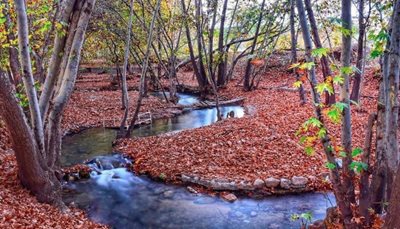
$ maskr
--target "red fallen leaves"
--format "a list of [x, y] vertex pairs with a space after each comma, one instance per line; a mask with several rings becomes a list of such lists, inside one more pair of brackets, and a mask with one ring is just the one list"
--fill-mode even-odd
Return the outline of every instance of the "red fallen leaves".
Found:
[[[100, 91], [99, 88], [110, 84], [107, 74], [98, 75], [96, 74], [85, 74], [80, 77], [76, 84], [75, 90], [71, 97], [71, 98], [63, 115], [62, 125], [63, 129], [73, 132], [86, 127], [105, 126], [119, 126], [121, 118], [123, 117], [121, 94], [121, 90], [104, 90]], [[144, 112], [150, 111], [154, 114], [160, 113], [160, 111], [170, 106], [166, 103], [152, 96], [144, 97], [142, 104], [141, 111]], [[136, 104], [138, 93], [138, 91], [129, 91], [129, 100], [130, 114], [133, 114]], [[129, 86], [132, 87], [137, 84], [137, 79], [133, 79], [128, 81]]]
[[[238, 82], [232, 81], [226, 89], [221, 90], [220, 95], [227, 98], [246, 97], [245, 105], [249, 110], [254, 106], [257, 111], [255, 115], [239, 119], [229, 119], [210, 126], [197, 129], [184, 131], [173, 135], [159, 136], [121, 141], [117, 149], [136, 159], [135, 170], [139, 173], [146, 173], [153, 177], [165, 176], [168, 181], [177, 182], [181, 174], [195, 175], [209, 179], [216, 178], [222, 178], [235, 181], [247, 180], [251, 182], [258, 178], [278, 177], [290, 178], [294, 176], [312, 177], [311, 187], [315, 190], [324, 190], [329, 186], [323, 179], [321, 175], [326, 174], [325, 161], [325, 156], [320, 146], [317, 146], [317, 152], [312, 156], [307, 156], [304, 152], [303, 146], [298, 144], [298, 138], [295, 134], [303, 122], [313, 116], [313, 109], [309, 103], [305, 106], [300, 106], [297, 92], [259, 89], [251, 92], [243, 92], [242, 88], [235, 86]], [[364, 135], [364, 128], [369, 112], [374, 111], [376, 107], [376, 100], [365, 97], [363, 101], [363, 112], [356, 111], [353, 106], [353, 146], [362, 146]], [[262, 78], [259, 88], [290, 87], [295, 81], [294, 77], [287, 74], [285, 67], [270, 68]], [[376, 95], [377, 81], [371, 77], [368, 69], [364, 91], [364, 95]], [[328, 123], [329, 131], [334, 141], [340, 142], [340, 125]]]

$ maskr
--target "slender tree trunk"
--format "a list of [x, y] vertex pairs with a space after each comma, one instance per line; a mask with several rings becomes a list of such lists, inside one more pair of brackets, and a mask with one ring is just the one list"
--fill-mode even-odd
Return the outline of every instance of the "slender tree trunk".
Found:
[[[367, 225], [370, 225], [370, 214], [369, 209], [371, 205], [370, 200], [370, 169], [361, 171], [361, 176], [359, 186], [360, 193], [359, 200], [359, 207], [361, 216], [363, 216]], [[365, 136], [364, 147], [362, 157], [362, 162], [366, 164], [369, 168], [371, 164], [370, 162], [371, 160], [372, 139], [373, 135], [373, 128], [377, 118], [377, 113], [372, 113], [369, 117], [365, 132]]]
[[145, 79], [146, 76], [149, 63], [150, 56], [150, 52], [152, 41], [153, 33], [156, 17], [160, 8], [160, 6], [161, 0], [158, 0], [157, 3], [155, 11], [153, 13], [152, 20], [150, 25], [149, 32], [147, 39], [147, 47], [146, 52], [144, 57], [144, 61], [142, 67], [142, 71], [139, 88], [139, 95], [137, 100], [137, 104], [133, 115], [130, 124], [126, 133], [125, 138], [129, 138], [131, 137], [131, 133], [135, 125], [140, 109], [142, 100], [144, 95]]
[[[52, 96], [58, 80], [57, 79], [60, 69], [60, 65], [62, 64], [63, 56], [59, 54], [68, 50], [63, 50], [67, 45], [67, 34], [61, 33], [56, 33], [54, 41], [53, 51], [50, 59], [48, 68], [45, 82], [42, 88], [42, 92], [40, 97], [39, 102], [40, 111], [42, 115], [42, 119], [44, 119], [50, 104], [49, 103]], [[66, 1], [63, 1], [61, 5], [60, 14], [58, 19], [58, 23], [69, 24], [69, 27], [73, 27], [72, 23], [69, 22], [73, 19], [70, 19], [73, 8], [75, 4], [75, 0], [70, 0]]]
[[208, 38], [208, 49], [209, 61], [208, 66], [210, 74], [210, 77], [211, 81], [216, 82], [215, 77], [215, 72], [213, 67], [214, 65], [213, 49], [214, 43], [214, 33], [215, 29], [217, 12], [218, 2], [217, 0], [206, 0], [209, 2], [210, 6], [210, 11], [212, 15], [212, 19], [209, 31]]
[[194, 54], [194, 50], [193, 48], [192, 41], [191, 37], [190, 30], [187, 20], [188, 20], [187, 10], [185, 4], [185, 0], [181, 0], [182, 8], [185, 18], [184, 23], [186, 35], [186, 37], [188, 45], [190, 57], [191, 62], [194, 72], [195, 75], [202, 95], [204, 96], [206, 89], [206, 84], [207, 84], [204, 77], [201, 75], [200, 70], [196, 62], [196, 58], [197, 59]]
[[129, 59], [129, 49], [130, 45], [131, 35], [133, 20], [133, 8], [134, 0], [130, 0], [130, 10], [129, 19], [126, 38], [125, 43], [124, 58], [124, 62], [122, 70], [122, 106], [124, 110], [124, 114], [121, 122], [118, 137], [122, 137], [126, 134], [124, 131], [126, 125], [127, 117], [128, 119], [129, 107], [128, 89], [127, 82], [127, 67]]
[[[203, 59], [203, 50], [204, 48], [202, 43], [203, 37], [202, 15], [201, 8], [202, 10], [202, 1], [200, 0], [195, 0], [195, 6], [196, 10], [195, 19], [196, 29], [197, 35], [197, 39], [198, 59], [199, 73], [205, 83], [205, 87], [209, 86], [209, 80], [208, 82], [206, 70]], [[207, 90], [206, 88], [204, 89]]]
[[[250, 78], [252, 71], [252, 67], [251, 62], [252, 58], [249, 58], [249, 60], [247, 62], [244, 78], [244, 85], [243, 83], [244, 89], [245, 91], [249, 91], [252, 90], [252, 81], [251, 83]], [[259, 16], [257, 25], [255, 35], [251, 48], [250, 55], [251, 55], [254, 53], [256, 46], [260, 28], [264, 12], [265, 0], [263, 0], [261, 7], [260, 15]]]
[[[291, 0], [290, 20], [290, 25], [291, 45], [291, 49], [292, 61], [291, 59], [292, 64], [297, 63], [297, 38], [295, 30], [295, 0]], [[299, 95], [301, 103], [301, 104], [305, 104], [307, 100], [306, 101], [306, 96], [305, 94], [303, 85], [300, 85], [299, 90]], [[296, 69], [293, 70], [297, 81], [301, 80], [300, 79], [299, 73], [298, 73]]]
[[9, 59], [13, 82], [17, 86], [20, 82], [21, 84], [20, 64], [18, 58], [18, 52], [17, 48], [12, 45], [11, 46], [12, 42], [16, 40], [12, 28], [12, 22], [11, 20], [9, 10], [10, 12], [10, 7], [8, 1], [9, 0], [2, 0], [2, 1], [4, 5], [3, 13], [5, 17], [6, 20], [4, 25], [7, 32], [7, 40], [10, 45], [8, 49]]
[[44, 140], [43, 123], [39, 107], [39, 103], [37, 97], [37, 93], [34, 86], [34, 82], [31, 63], [31, 59], [29, 49], [29, 42], [28, 21], [26, 11], [25, 0], [15, 0], [15, 7], [17, 15], [18, 38], [19, 44], [19, 51], [22, 69], [23, 72], [22, 77], [28, 99], [31, 118], [30, 119], [31, 124], [34, 131], [34, 135], [38, 145], [38, 150], [42, 153], [44, 153]]
[[[331, 142], [328, 133], [321, 139], [328, 162], [337, 165], [330, 171], [330, 176], [332, 181], [334, 193], [337, 200], [337, 204], [344, 220], [345, 228], [355, 228], [351, 221], [353, 217], [351, 206], [352, 203], [347, 195], [346, 186], [342, 185], [341, 179], [337, 163], [335, 160], [335, 156]], [[312, 42], [310, 33], [306, 17], [304, 6], [302, 0], [296, 0], [296, 4], [298, 11], [300, 24], [302, 29], [303, 38], [305, 46], [306, 52], [306, 62], [314, 62], [314, 59], [311, 54], [312, 48]], [[311, 92], [312, 92], [314, 108], [316, 117], [322, 124], [324, 126], [324, 121], [320, 104], [320, 98], [315, 88], [317, 84], [316, 76], [314, 66], [309, 71], [309, 79], [311, 86]]]
[[[218, 63], [218, 73], [217, 86], [221, 86], [225, 85], [226, 81], [225, 77], [226, 69], [225, 55], [229, 54], [225, 52], [224, 47], [224, 31], [226, 16], [227, 7], [228, 3], [228, 0], [224, 0], [221, 16], [220, 26], [219, 33], [218, 50], [219, 54]], [[232, 17], [234, 16], [233, 14]]]
[[355, 73], [354, 77], [352, 90], [350, 98], [354, 101], [358, 103], [360, 101], [361, 85], [363, 79], [364, 69], [364, 40], [366, 29], [366, 25], [364, 22], [364, 0], [359, 0], [359, 10], [358, 8], [359, 14], [358, 22], [359, 26], [359, 33], [358, 42], [357, 57], [356, 66], [358, 70]]
[[[348, 202], [347, 203], [351, 208], [351, 204], [356, 204], [355, 196], [354, 187], [353, 179], [354, 181], [354, 171], [350, 167], [352, 160], [352, 138], [351, 115], [351, 110], [349, 94], [349, 75], [343, 72], [342, 76], [344, 80], [341, 90], [341, 102], [346, 104], [342, 114], [342, 144], [344, 151], [346, 155], [343, 160], [343, 172], [342, 176], [343, 182], [343, 186], [345, 189], [345, 195]], [[351, 68], [351, 35], [342, 33], [342, 68]], [[351, 10], [351, 2], [347, 0], [342, 0], [342, 27], [348, 31], [352, 31]], [[353, 228], [357, 226], [352, 221], [352, 215], [351, 211], [349, 212], [342, 212], [344, 215], [344, 223], [346, 227]]]
[[[314, 43], [317, 49], [318, 48], [322, 48], [322, 43], [320, 39], [317, 25], [313, 10], [312, 11], [311, 1], [309, 0], [305, 0], [305, 5], [307, 12], [311, 28], [312, 34], [314, 39]], [[329, 76], [333, 76], [329, 66], [329, 62], [326, 56], [322, 56], [321, 59], [321, 64], [323, 76], [325, 81]], [[336, 99], [335, 98], [334, 86], [332, 82], [330, 82], [331, 85], [333, 89], [333, 93], [329, 94], [326, 90], [325, 95], [325, 103], [328, 104], [334, 104]]]
[[385, 190], [387, 182], [387, 157], [385, 147], [385, 137], [384, 137], [386, 129], [385, 118], [385, 102], [383, 85], [382, 78], [381, 80], [379, 90], [377, 110], [376, 136], [376, 144], [375, 163], [370, 186], [370, 195], [369, 199], [371, 207], [377, 213], [381, 213], [384, 206]]

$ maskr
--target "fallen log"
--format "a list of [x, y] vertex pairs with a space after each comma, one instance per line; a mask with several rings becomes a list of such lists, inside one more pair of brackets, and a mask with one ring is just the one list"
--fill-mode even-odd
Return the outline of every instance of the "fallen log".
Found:
[[[212, 101], [201, 101], [199, 102], [191, 105], [185, 106], [183, 107], [185, 108], [200, 109], [216, 107], [216, 102]], [[234, 99], [223, 101], [219, 101], [219, 106], [236, 105], [242, 105], [245, 99], [244, 97], [240, 97]]]

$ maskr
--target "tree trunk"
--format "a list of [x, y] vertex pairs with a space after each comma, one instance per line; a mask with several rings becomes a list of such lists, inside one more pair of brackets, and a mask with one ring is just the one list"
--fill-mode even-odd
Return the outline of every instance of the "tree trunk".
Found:
[[18, 49], [12, 45], [11, 46], [12, 42], [16, 40], [12, 28], [12, 22], [10, 17], [10, 13], [6, 12], [10, 10], [10, 6], [9, 5], [8, 0], [3, 0], [4, 7], [3, 12], [4, 15], [6, 20], [4, 25], [7, 32], [7, 40], [10, 45], [8, 49], [9, 55], [9, 59], [10, 67], [12, 75], [13, 83], [17, 86], [20, 82], [21, 84], [20, 64], [18, 58]]
[[364, 62], [364, 40], [366, 29], [366, 25], [364, 22], [364, 0], [359, 0], [359, 10], [358, 8], [359, 16], [359, 33], [358, 42], [357, 57], [356, 66], [358, 70], [356, 71], [354, 76], [353, 85], [350, 98], [354, 101], [358, 103], [360, 101], [361, 85], [363, 79], [364, 69], [363, 70]]
[[[297, 62], [297, 38], [295, 30], [295, 0], [291, 0], [290, 17], [290, 25], [291, 45], [291, 49], [292, 61], [291, 59], [292, 64], [298, 63]], [[307, 100], [305, 94], [303, 85], [301, 84], [299, 88], [299, 95], [301, 103], [301, 104], [305, 104]], [[301, 80], [300, 79], [299, 73], [298, 73], [296, 69], [293, 70], [297, 81]]]
[[391, 188], [398, 165], [399, 159], [398, 136], [397, 132], [398, 130], [398, 118], [399, 104], [398, 100], [400, 65], [400, 1], [397, 1], [397, 5], [395, 5], [391, 24], [390, 41], [389, 49], [385, 54], [387, 57], [383, 67], [383, 74], [384, 78], [388, 84], [385, 84], [386, 96], [386, 125], [387, 127], [385, 136], [387, 145], [388, 169], [388, 181], [387, 196], [391, 197]]
[[383, 228], [386, 229], [400, 229], [400, 219], [399, 215], [400, 209], [400, 166], [397, 171], [393, 185], [393, 189], [389, 204], [387, 217], [386, 218], [385, 223]]
[[[33, 84], [32, 68], [30, 60], [28, 34], [28, 23], [25, 4], [25, 0], [16, 0], [15, 4], [17, 15], [20, 55], [23, 73], [24, 86], [28, 96], [31, 116], [30, 127], [15, 97], [12, 85], [4, 74], [0, 72], [0, 104], [2, 108], [0, 114], [10, 131], [19, 170], [19, 177], [23, 185], [33, 193], [39, 201], [54, 204], [64, 209], [65, 207], [61, 199], [61, 185], [56, 175], [58, 173], [56, 162], [58, 161], [61, 150], [61, 121], [62, 113], [71, 94], [76, 79], [82, 46], [86, 29], [95, 0], [78, 1], [70, 0], [63, 1], [63, 18], [72, 18], [72, 22], [66, 34], [67, 38], [55, 37], [55, 45], [53, 50], [52, 61], [49, 67], [49, 74], [59, 74], [59, 79], [54, 78], [50, 79], [45, 87], [47, 91], [46, 99], [53, 97], [52, 101], [43, 100], [43, 114], [39, 106], [36, 90]], [[62, 46], [61, 40], [67, 41]], [[60, 66], [63, 59], [66, 63]], [[44, 128], [43, 120], [47, 121]], [[52, 106], [48, 109], [50, 102]]]
[[31, 115], [30, 120], [34, 135], [38, 145], [37, 145], [39, 152], [43, 153], [44, 149], [44, 140], [43, 123], [42, 118], [40, 114], [39, 103], [37, 97], [37, 93], [34, 86], [34, 82], [31, 63], [31, 59], [29, 49], [29, 42], [28, 21], [26, 11], [25, 0], [15, 0], [15, 8], [17, 15], [18, 38], [19, 44], [19, 51], [22, 69], [23, 72], [22, 77], [28, 99], [29, 103], [30, 115]]
[[60, 207], [64, 206], [61, 200], [61, 186], [53, 171], [46, 165], [44, 155], [40, 153], [34, 135], [29, 126], [24, 114], [15, 97], [15, 91], [12, 90], [13, 86], [3, 72], [0, 72], [0, 108], [0, 115], [5, 122], [6, 126], [10, 131], [12, 143], [18, 166], [18, 176], [23, 186], [30, 190], [37, 198], [41, 202], [51, 203]]
[[130, 10], [129, 19], [126, 37], [125, 43], [124, 58], [124, 62], [122, 70], [122, 107], [124, 110], [124, 114], [121, 122], [118, 137], [122, 137], [125, 133], [124, 131], [125, 129], [127, 118], [128, 118], [129, 108], [128, 88], [127, 83], [127, 69], [129, 58], [129, 50], [131, 37], [131, 33], [133, 20], [133, 6], [134, 0], [130, 0]]
[[[343, 217], [346, 228], [355, 228], [351, 221], [353, 217], [351, 206], [352, 203], [347, 195], [346, 186], [342, 185], [340, 178], [338, 166], [336, 161], [333, 149], [328, 133], [326, 133], [324, 137], [321, 139], [328, 162], [337, 165], [330, 171], [330, 176], [332, 181], [334, 193], [337, 200], [337, 204], [341, 213]], [[300, 24], [303, 32], [303, 38], [305, 46], [306, 52], [306, 62], [314, 62], [314, 59], [311, 54], [312, 48], [312, 42], [310, 33], [302, 0], [296, 0], [296, 3], [298, 11]], [[315, 88], [317, 84], [316, 76], [314, 66], [309, 71], [309, 80], [311, 85], [311, 89], [313, 98], [313, 103], [316, 117], [322, 124], [324, 127], [324, 122], [321, 108], [320, 103], [320, 98]]]
[[[218, 63], [218, 73], [217, 86], [224, 86], [226, 82], [225, 76], [226, 72], [226, 68], [225, 55], [229, 55], [228, 54], [224, 49], [224, 31], [226, 16], [227, 7], [228, 3], [228, 0], [224, 0], [221, 16], [221, 19], [219, 33], [218, 50], [219, 54]], [[232, 17], [234, 16], [233, 14]]]
[[[249, 58], [249, 60], [247, 62], [244, 78], [244, 85], [243, 83], [244, 89], [245, 91], [249, 91], [252, 90], [253, 84], [250, 80], [250, 78], [252, 71], [252, 67], [251, 62], [252, 58]], [[261, 24], [264, 12], [265, 0], [263, 0], [261, 7], [260, 15], [259, 16], [257, 25], [255, 35], [251, 48], [250, 55], [252, 55], [253, 54], [256, 47], [258, 37]]]
[[371, 208], [377, 213], [381, 213], [383, 209], [384, 205], [385, 191], [387, 180], [387, 157], [385, 147], [385, 137], [384, 137], [386, 129], [385, 118], [385, 103], [383, 83], [381, 78], [378, 97], [377, 110], [376, 137], [376, 144], [375, 163], [370, 186], [370, 195], [369, 199]]
[[[370, 168], [366, 171], [362, 170], [361, 174], [359, 186], [360, 194], [359, 198], [359, 202], [360, 214], [365, 218], [366, 225], [370, 225], [370, 214], [369, 209], [371, 205], [370, 200]], [[362, 157], [362, 162], [366, 164], [369, 168], [371, 164], [370, 162], [371, 158], [372, 141], [373, 133], [373, 129], [375, 122], [377, 118], [377, 113], [372, 113], [369, 117], [365, 132], [365, 136], [364, 147]]]
[[[196, 29], [197, 35], [197, 39], [198, 59], [199, 73], [202, 79], [205, 83], [205, 87], [209, 86], [209, 81], [208, 81], [205, 67], [203, 59], [203, 48], [204, 48], [202, 43], [203, 37], [203, 29], [201, 20], [202, 20], [201, 10], [202, 2], [201, 0], [195, 0], [195, 6], [196, 10], [195, 19]], [[206, 87], [205, 90], [207, 90]]]
[[[320, 39], [317, 25], [316, 20], [314, 16], [314, 12], [313, 12], [310, 0], [305, 0], [305, 5], [307, 12], [314, 40], [314, 45], [315, 43], [316, 48], [322, 48], [322, 43]], [[326, 81], [329, 76], [333, 76], [329, 66], [329, 62], [326, 56], [322, 56], [321, 59], [321, 64], [323, 76], [325, 81]], [[325, 104], [334, 104], [336, 99], [335, 98], [334, 86], [332, 82], [330, 82], [331, 86], [333, 90], [333, 93], [329, 94], [326, 90], [325, 95]]]
[[139, 95], [137, 100], [137, 104], [128, 129], [125, 135], [125, 138], [129, 138], [131, 137], [131, 133], [134, 127], [140, 110], [142, 99], [144, 94], [145, 80], [149, 63], [150, 55], [150, 50], [152, 42], [153, 33], [155, 22], [156, 16], [160, 8], [160, 6], [161, 0], [158, 0], [157, 3], [155, 11], [153, 13], [152, 20], [150, 25], [149, 32], [147, 39], [147, 47], [146, 52], [144, 57], [144, 61], [142, 67], [142, 71], [139, 88]]
[[[341, 73], [344, 80], [341, 90], [341, 102], [346, 104], [342, 114], [342, 137], [341, 135], [343, 149], [346, 154], [343, 160], [343, 169], [342, 173], [343, 185], [347, 202], [348, 208], [351, 208], [351, 205], [356, 203], [355, 197], [354, 186], [353, 179], [354, 181], [354, 171], [350, 167], [352, 160], [352, 138], [351, 115], [351, 110], [349, 94], [349, 75], [345, 73]], [[351, 35], [349, 34], [342, 33], [342, 68], [347, 68], [351, 67]], [[351, 2], [347, 0], [342, 0], [342, 27], [346, 30], [351, 31], [352, 27], [351, 14]], [[357, 226], [352, 221], [352, 211], [346, 211], [341, 213], [344, 215], [344, 223], [345, 227], [353, 228]]]

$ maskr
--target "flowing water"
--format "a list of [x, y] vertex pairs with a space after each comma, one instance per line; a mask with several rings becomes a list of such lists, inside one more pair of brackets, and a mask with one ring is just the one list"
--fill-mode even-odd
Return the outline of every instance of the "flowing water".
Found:
[[[334, 195], [318, 193], [270, 197], [260, 200], [241, 198], [232, 204], [215, 197], [191, 193], [185, 188], [159, 183], [142, 176], [138, 176], [126, 170], [125, 165], [132, 162], [113, 152], [111, 144], [116, 135], [116, 130], [101, 128], [93, 128], [72, 136], [68, 136], [63, 139], [63, 150], [62, 165], [69, 166], [90, 159], [87, 163], [93, 170], [90, 179], [64, 183], [64, 201], [68, 204], [73, 204], [85, 210], [91, 219], [101, 223], [107, 224], [115, 228], [299, 228], [299, 222], [290, 221], [291, 215], [312, 212], [313, 220], [325, 218], [325, 209], [335, 204]], [[211, 124], [216, 121], [216, 109], [205, 109], [203, 110], [193, 110], [174, 118], [154, 121], [151, 125], [145, 126], [135, 129], [133, 135], [141, 137], [199, 127]], [[244, 115], [242, 106], [222, 107], [224, 113], [234, 110], [236, 118]]]

